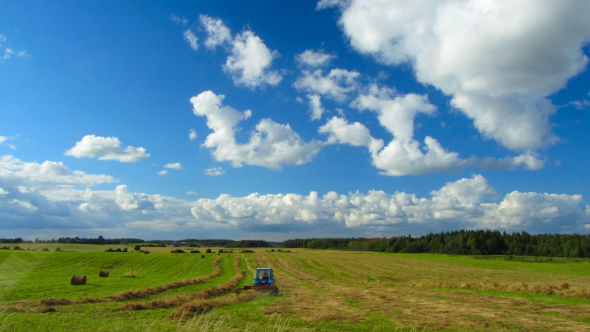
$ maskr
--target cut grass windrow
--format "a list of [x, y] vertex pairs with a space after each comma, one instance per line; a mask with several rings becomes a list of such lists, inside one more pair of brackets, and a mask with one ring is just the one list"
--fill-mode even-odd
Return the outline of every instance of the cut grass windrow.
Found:
[[170, 290], [205, 282], [221, 275], [222, 273], [220, 266], [221, 257], [217, 257], [212, 263], [213, 268], [213, 272], [208, 275], [199, 278], [184, 280], [144, 289], [127, 291], [116, 294], [98, 298], [87, 298], [80, 300], [72, 300], [64, 298], [60, 299], [51, 298], [43, 299], [38, 302], [39, 305], [50, 306], [61, 305], [84, 304], [90, 303], [109, 302], [126, 301], [148, 297], [157, 294]]
[[168, 317], [172, 319], [180, 319], [191, 318], [199, 314], [202, 314], [210, 311], [216, 308], [229, 305], [252, 301], [257, 297], [257, 294], [253, 292], [249, 292], [243, 293], [234, 297], [226, 297], [218, 299], [199, 299], [183, 305], [172, 312]]
[[[459, 282], [452, 283], [436, 281], [432, 282], [411, 282], [406, 285], [410, 287], [431, 287], [452, 289], [485, 290], [516, 292], [552, 295], [566, 297], [581, 298], [586, 299], [590, 298], [590, 287], [573, 287], [566, 282], [562, 283], [561, 285], [547, 284], [539, 284], [533, 285], [522, 283], [523, 282], [517, 283], [501, 284], [494, 282], [485, 281], [478, 283]], [[401, 283], [396, 286], [402, 285]]]
[[237, 273], [229, 281], [223, 284], [217, 285], [210, 288], [187, 294], [178, 295], [171, 297], [155, 300], [143, 303], [128, 303], [122, 306], [116, 308], [113, 310], [138, 310], [164, 308], [171, 308], [178, 307], [191, 302], [223, 295], [234, 291], [237, 286], [245, 276], [245, 272], [241, 269], [239, 256], [236, 255], [233, 264], [234, 271]]

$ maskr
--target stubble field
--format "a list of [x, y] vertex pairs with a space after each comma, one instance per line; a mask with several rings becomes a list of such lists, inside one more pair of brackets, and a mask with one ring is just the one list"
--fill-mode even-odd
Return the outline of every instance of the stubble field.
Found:
[[[170, 254], [170, 248], [145, 248], [152, 251], [149, 255], [136, 252], [103, 252], [109, 246], [72, 245], [60, 247], [65, 251], [55, 252], [55, 246], [29, 245], [31, 251], [0, 250], [0, 331], [203, 331], [392, 331], [454, 330], [487, 331], [590, 331], [590, 261], [583, 259], [451, 256], [428, 254], [388, 254], [342, 251], [293, 249], [288, 253], [254, 249], [255, 253], [213, 253], [201, 258], [200, 254]], [[255, 267], [273, 267], [282, 296], [274, 297], [247, 292], [235, 295], [233, 289], [252, 283]], [[72, 286], [69, 281], [73, 274], [87, 274], [87, 285]], [[110, 270], [109, 278], [98, 278], [99, 270]], [[39, 251], [46, 246], [51, 251]]]

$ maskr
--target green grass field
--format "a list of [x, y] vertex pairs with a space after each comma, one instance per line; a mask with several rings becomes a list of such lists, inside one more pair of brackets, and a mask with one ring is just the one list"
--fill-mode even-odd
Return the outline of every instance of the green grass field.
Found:
[[[327, 331], [421, 331], [425, 330], [496, 331], [579, 331], [590, 330], [590, 261], [581, 259], [452, 256], [428, 254], [397, 254], [297, 249], [290, 253], [269, 252], [257, 248], [253, 254], [205, 254], [170, 254], [170, 248], [157, 248], [148, 255], [137, 252], [103, 252], [110, 246], [74, 245], [61, 246], [62, 251], [55, 251], [56, 244], [47, 251], [40, 251], [44, 246], [32, 245], [30, 251], [0, 250], [0, 331]], [[247, 292], [237, 296], [231, 290], [252, 283], [255, 267], [273, 267], [282, 296], [274, 297]], [[87, 274], [87, 285], [69, 285], [72, 274]], [[99, 270], [110, 270], [109, 278], [98, 278]], [[193, 310], [190, 316], [185, 307]]]

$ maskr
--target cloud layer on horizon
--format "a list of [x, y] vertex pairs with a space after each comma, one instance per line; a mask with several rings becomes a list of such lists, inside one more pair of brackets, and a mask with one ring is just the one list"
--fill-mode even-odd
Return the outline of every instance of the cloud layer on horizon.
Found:
[[584, 204], [582, 196], [513, 191], [497, 202], [497, 194], [484, 177], [479, 175], [447, 183], [438, 190], [432, 190], [430, 198], [421, 198], [412, 193], [396, 192], [392, 194], [373, 190], [366, 193], [352, 192], [345, 194], [329, 192], [321, 196], [315, 191], [308, 195], [286, 194], [253, 194], [243, 197], [234, 197], [224, 194], [215, 199], [203, 198], [193, 202], [170, 197], [132, 192], [126, 185], [119, 185], [113, 190], [76, 189], [76, 186], [90, 186], [117, 181], [110, 176], [86, 174], [79, 171], [69, 171], [62, 163], [47, 161], [41, 164], [23, 162], [10, 156], [2, 156], [0, 164], [0, 228], [5, 231], [50, 229], [55, 234], [85, 232], [92, 230], [115, 230], [119, 232], [156, 231], [172, 236], [202, 230], [225, 230], [245, 238], [250, 234], [274, 233], [282, 238], [317, 230], [328, 236], [352, 232], [358, 236], [377, 233], [384, 234], [410, 233], [417, 234], [461, 228], [466, 229], [482, 228], [519, 231], [524, 229], [531, 233], [586, 232], [590, 229], [590, 206]]

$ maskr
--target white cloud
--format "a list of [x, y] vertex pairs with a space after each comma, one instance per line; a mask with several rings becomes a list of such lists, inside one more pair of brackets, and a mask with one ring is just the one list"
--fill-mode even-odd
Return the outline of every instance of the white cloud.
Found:
[[186, 194], [192, 195], [196, 195], [197, 193], [194, 191], [187, 191]]
[[[585, 232], [590, 224], [590, 206], [584, 205], [582, 196], [514, 191], [506, 195], [497, 203], [493, 202], [498, 195], [483, 176], [478, 175], [445, 184], [441, 189], [432, 191], [430, 198], [421, 198], [412, 193], [396, 192], [391, 194], [381, 191], [341, 193], [329, 192], [324, 195], [312, 192], [308, 195], [286, 194], [254, 194], [244, 197], [234, 197], [224, 194], [215, 199], [200, 199], [195, 202], [163, 196], [131, 192], [126, 185], [121, 185], [110, 191], [78, 190], [73, 186], [105, 183], [89, 179], [108, 176], [88, 175], [78, 171], [63, 175], [46, 165], [47, 171], [24, 171], [26, 165], [42, 168], [40, 164], [28, 163], [5, 156], [0, 169], [0, 228], [5, 236], [21, 236], [25, 231], [32, 237], [68, 236], [72, 234], [87, 234], [94, 237], [98, 234], [119, 237], [177, 238], [188, 232], [207, 232], [212, 236], [222, 231], [235, 237], [247, 237], [251, 234], [276, 233], [274, 237], [284, 238], [314, 230], [330, 236], [334, 234], [401, 233], [422, 234], [451, 229], [481, 228], [519, 231], [524, 230], [532, 233]], [[65, 181], [57, 178], [66, 176], [74, 179]], [[15, 177], [15, 166], [20, 173]], [[186, 194], [197, 194], [191, 190]]]
[[383, 147], [383, 140], [374, 139], [367, 128], [362, 124], [358, 122], [354, 122], [353, 124], [349, 124], [345, 119], [334, 116], [333, 118], [329, 120], [326, 124], [320, 127], [318, 131], [320, 133], [329, 134], [327, 144], [346, 144], [354, 146], [366, 146], [371, 151], [377, 152], [379, 150]]
[[[75, 186], [91, 186], [99, 184], [117, 182], [112, 176], [87, 174], [81, 171], [71, 171], [61, 163], [47, 161], [41, 164], [22, 161], [11, 156], [2, 156], [0, 160], [0, 228], [3, 234], [10, 232], [17, 234], [28, 234], [34, 238], [34, 230], [41, 230], [37, 233], [40, 238], [52, 237], [54, 233], [60, 236], [68, 236], [75, 232], [86, 230], [94, 237], [109, 231], [112, 237], [136, 236], [139, 228], [127, 229], [133, 222], [147, 221], [153, 224], [153, 231], [157, 233], [157, 229], [168, 222], [180, 223], [184, 222], [185, 228], [191, 228], [196, 224], [190, 212], [191, 202], [158, 195], [131, 193], [126, 186], [119, 186], [113, 191], [77, 190]], [[196, 229], [203, 229], [199, 224]], [[157, 234], [149, 237], [155, 238]]]
[[324, 76], [321, 69], [318, 69], [312, 72], [305, 70], [302, 71], [302, 75], [296, 81], [293, 86], [298, 90], [302, 90], [312, 93], [317, 93], [340, 102], [344, 101], [349, 93], [357, 89], [357, 82], [356, 80], [360, 74], [355, 71], [348, 71], [344, 69], [332, 69], [328, 75]]
[[429, 103], [427, 95], [419, 95], [412, 93], [404, 95], [397, 95], [395, 91], [387, 88], [379, 88], [376, 86], [371, 86], [368, 94], [360, 94], [352, 104], [352, 106], [360, 110], [369, 110], [378, 113], [377, 117], [381, 125], [387, 129], [395, 138], [402, 140], [409, 140], [413, 138], [414, 130], [414, 118], [420, 114], [433, 115], [437, 107]]
[[411, 229], [423, 234], [435, 230], [444, 229], [450, 225], [462, 228], [483, 228], [516, 230], [533, 229], [537, 232], [558, 232], [580, 230], [590, 221], [590, 217], [579, 195], [556, 195], [514, 192], [505, 196], [499, 204], [485, 202], [495, 198], [497, 194], [482, 176], [477, 175], [469, 179], [462, 179], [455, 182], [448, 183], [440, 189], [431, 193], [432, 198], [419, 198], [415, 195], [402, 192], [388, 194], [382, 191], [369, 191], [366, 195], [357, 192], [345, 195], [329, 192], [321, 198], [315, 191], [306, 196], [291, 194], [261, 195], [256, 193], [245, 197], [233, 197], [224, 194], [215, 199], [199, 199], [191, 210], [194, 217], [199, 221], [225, 223], [250, 231], [257, 231], [261, 230], [278, 232], [305, 231], [312, 228], [325, 227], [332, 229], [342, 227], [350, 228]]
[[191, 128], [189, 131], [189, 139], [192, 141], [196, 139], [197, 138], [197, 134], [195, 130]]
[[205, 42], [206, 47], [211, 49], [221, 45], [223, 45], [232, 41], [230, 29], [226, 27], [221, 19], [217, 19], [210, 17], [206, 15], [200, 15], [200, 21], [203, 26], [208, 33], [208, 37]]
[[395, 65], [407, 62], [413, 65], [418, 81], [432, 85], [453, 97], [451, 103], [473, 120], [476, 127], [482, 134], [513, 150], [535, 149], [557, 142], [557, 137], [550, 131], [549, 118], [557, 109], [547, 97], [564, 87], [568, 79], [585, 70], [588, 60], [581, 49], [590, 39], [590, 22], [586, 14], [590, 9], [590, 3], [583, 1], [541, 1], [533, 0], [517, 1], [427, 1], [397, 2], [352, 0], [354, 1], [323, 1], [317, 4], [319, 9], [337, 5], [342, 12], [339, 23], [354, 48], [361, 53], [370, 54], [383, 63]]
[[574, 101], [571, 101], [569, 104], [573, 106], [577, 109], [582, 110], [590, 108], [590, 100], [578, 100]]
[[327, 144], [346, 144], [354, 146], [365, 146], [371, 154], [372, 162], [375, 167], [384, 171], [380, 174], [393, 176], [416, 175], [422, 175], [441, 172], [459, 172], [470, 166], [474, 165], [486, 169], [512, 169], [518, 167], [524, 167], [528, 169], [538, 169], [543, 167], [544, 162], [536, 154], [529, 151], [518, 156], [499, 159], [488, 157], [481, 159], [473, 157], [466, 159], [460, 158], [458, 153], [446, 151], [436, 139], [429, 136], [425, 137], [423, 147], [414, 137], [414, 118], [419, 114], [431, 115], [435, 112], [436, 108], [428, 102], [427, 96], [414, 94], [398, 95], [393, 90], [371, 86], [368, 94], [361, 94], [351, 105], [361, 111], [368, 110], [375, 112], [380, 123], [394, 137], [385, 147], [383, 140], [373, 138], [367, 128], [363, 124], [356, 122], [350, 125], [344, 118], [334, 117], [323, 126], [319, 128], [319, 133], [329, 134]]
[[95, 205], [84, 202], [85, 203], [81, 203], [78, 207], [78, 210], [85, 212], [97, 211], [101, 211], [101, 210], [100, 206]]
[[302, 53], [295, 56], [295, 60], [297, 61], [299, 65], [313, 68], [327, 66], [336, 56], [330, 54], [326, 54], [323, 50], [317, 52], [312, 50], [307, 50]]
[[206, 175], [213, 176], [217, 176], [225, 174], [225, 171], [221, 168], [223, 167], [212, 167], [214, 168], [205, 169], [203, 170]]
[[320, 0], [316, 5], [316, 10], [320, 10], [328, 8], [337, 6], [342, 7], [348, 4], [348, 2], [347, 1], [339, 0]]
[[325, 111], [321, 103], [321, 99], [320, 95], [315, 94], [315, 95], [308, 94], [307, 96], [310, 106], [310, 111], [312, 112], [311, 119], [314, 120], [320, 120], [324, 111]]
[[183, 18], [178, 17], [178, 16], [173, 13], [168, 17], [172, 20], [172, 21], [183, 26], [184, 27], [187, 25], [188, 21], [187, 19], [183, 17]]
[[83, 186], [88, 187], [103, 183], [113, 183], [118, 181], [111, 176], [87, 174], [81, 171], [71, 171], [61, 162], [46, 161], [41, 164], [32, 162], [24, 162], [19, 159], [9, 155], [0, 157], [0, 186], [4, 183], [14, 186], [22, 185], [36, 188], [50, 186]]
[[191, 99], [194, 114], [198, 116], [205, 116], [207, 120], [207, 126], [214, 132], [207, 136], [203, 146], [213, 149], [212, 153], [217, 161], [231, 161], [234, 167], [240, 167], [244, 164], [261, 166], [279, 170], [284, 165], [297, 165], [309, 162], [312, 158], [321, 148], [324, 143], [314, 140], [305, 143], [296, 132], [292, 130], [290, 126], [277, 123], [269, 119], [262, 119], [256, 126], [255, 130], [251, 135], [248, 143], [240, 144], [236, 141], [236, 127], [238, 123], [250, 117], [253, 112], [249, 111], [241, 112], [229, 106], [222, 106], [222, 102], [225, 96], [216, 94], [211, 91], [205, 91]]
[[12, 49], [8, 48], [7, 47], [4, 51], [3, 59], [6, 60], [10, 58], [14, 53], [14, 51]]
[[85, 135], [81, 141], [76, 143], [74, 147], [64, 153], [67, 155], [79, 158], [84, 157], [98, 157], [99, 160], [114, 160], [122, 162], [137, 162], [147, 158], [151, 155], [145, 152], [145, 148], [141, 147], [137, 148], [129, 146], [124, 149], [121, 147], [121, 143], [119, 139], [115, 137], [103, 137], [92, 135]]
[[149, 195], [143, 194], [131, 193], [126, 185], [118, 185], [115, 190], [115, 203], [120, 207], [125, 210], [151, 210], [155, 208], [154, 203], [150, 199]]
[[[411, 93], [404, 96], [396, 96], [394, 91], [385, 88], [381, 89], [373, 86], [369, 95], [360, 95], [351, 105], [361, 110], [368, 110], [376, 112], [379, 123], [389, 131], [395, 138], [381, 151], [375, 149], [371, 150], [373, 163], [378, 168], [384, 170], [383, 174], [396, 176], [407, 175], [421, 175], [436, 172], [458, 172], [467, 166], [466, 162], [459, 158], [458, 153], [446, 151], [437, 140], [429, 136], [424, 139], [426, 154], [423, 153], [419, 142], [414, 139], [414, 118], [419, 114], [432, 115], [437, 108], [429, 103], [426, 95], [419, 95]], [[376, 148], [380, 145], [372, 145]]]
[[488, 157], [480, 160], [474, 161], [475, 164], [484, 169], [494, 170], [498, 170], [513, 169], [520, 166], [531, 170], [537, 170], [543, 168], [546, 161], [545, 159], [541, 160], [539, 156], [533, 152], [529, 151], [514, 157], [509, 157], [498, 159]]
[[251, 88], [261, 87], [267, 84], [273, 86], [279, 84], [282, 79], [282, 75], [277, 72], [270, 69], [273, 59], [278, 56], [278, 52], [269, 50], [260, 37], [248, 30], [236, 35], [232, 40], [230, 29], [225, 25], [221, 19], [210, 17], [206, 15], [201, 15], [200, 20], [208, 35], [205, 44], [207, 48], [213, 49], [219, 46], [225, 46], [226, 51], [230, 53], [223, 67], [225, 72], [229, 74], [236, 85]]
[[198, 42], [198, 37], [189, 29], [187, 29], [184, 33], [183, 35], [185, 40], [193, 50], [197, 51], [199, 47]]
[[482, 226], [498, 228], [525, 228], [534, 233], [550, 231], [555, 232], [571, 231], [576, 222], [582, 224], [588, 225], [590, 222], [588, 211], [588, 206], [584, 206], [582, 195], [571, 195], [541, 194], [532, 192], [524, 193], [515, 191], [505, 196], [501, 204], [492, 204], [482, 207], [486, 214], [482, 221]]
[[514, 101], [507, 98], [491, 98], [485, 95], [463, 94], [457, 93], [451, 101], [452, 105], [463, 110], [473, 120], [476, 127], [486, 138], [494, 139], [508, 148], [514, 150], [522, 150], [533, 149], [557, 142], [558, 138], [551, 133], [548, 118], [557, 110], [548, 99], [539, 99], [529, 102]]
[[262, 41], [262, 40], [251, 31], [245, 31], [236, 36], [233, 42], [231, 53], [228, 57], [224, 67], [225, 71], [229, 73], [235, 84], [253, 88], [266, 84], [273, 85], [279, 84], [283, 77], [276, 71], [269, 70], [273, 59], [277, 56], [277, 52], [271, 52]]
[[175, 170], [179, 170], [183, 169], [181, 163], [171, 163], [164, 165], [164, 168], [173, 169]]
[[24, 50], [17, 52], [17, 57], [22, 58], [28, 58], [32, 56], [30, 55]]
[[[31, 56], [25, 52], [27, 51], [23, 50], [16, 52], [12, 47], [5, 47], [3, 54], [0, 56], [0, 60], [7, 60], [11, 58], [15, 53], [17, 57], [22, 58], [27, 58]], [[7, 41], [7, 38], [3, 35], [0, 34], [0, 42], [4, 43], [5, 42]], [[2, 47], [2, 44], [0, 44], [0, 47]]]
[[162, 170], [157, 173], [159, 175], [164, 175], [168, 174], [168, 171], [166, 170]]
[[[2, 145], [5, 141], [14, 139], [18, 136], [12, 137], [0, 136], [0, 145]], [[7, 143], [6, 145], [11, 149], [14, 150], [18, 149], [16, 147], [16, 146]]]

